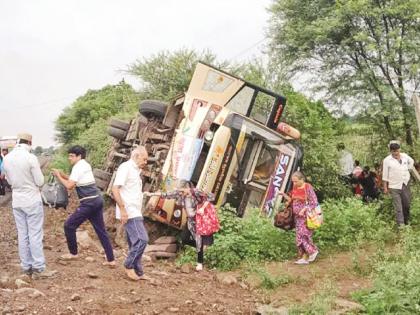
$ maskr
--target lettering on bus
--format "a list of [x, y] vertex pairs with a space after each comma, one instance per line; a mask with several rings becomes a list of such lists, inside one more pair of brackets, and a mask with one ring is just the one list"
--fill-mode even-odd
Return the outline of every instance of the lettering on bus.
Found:
[[217, 166], [223, 152], [223, 148], [219, 147], [218, 145], [215, 150], [215, 153], [211, 158], [209, 165], [205, 174], [205, 177], [203, 181], [202, 188], [207, 188], [211, 183], [212, 178], [215, 173], [217, 169]]
[[275, 193], [277, 193], [279, 190], [284, 180], [286, 172], [287, 167], [290, 157], [287, 155], [282, 154], [280, 157], [280, 161], [279, 162], [278, 167], [276, 170], [275, 177], [274, 175], [273, 185], [275, 189]]
[[291, 157], [283, 153], [281, 153], [276, 162], [277, 162], [274, 174], [273, 174], [268, 187], [263, 209], [263, 211], [267, 216], [271, 216], [273, 212], [276, 199], [285, 179], [287, 170]]
[[213, 192], [215, 196], [215, 200], [218, 200], [222, 188], [227, 174], [228, 167], [230, 164], [233, 154], [233, 146], [229, 145], [228, 149], [227, 149], [220, 168], [218, 175], [216, 179], [216, 184], [214, 187]]

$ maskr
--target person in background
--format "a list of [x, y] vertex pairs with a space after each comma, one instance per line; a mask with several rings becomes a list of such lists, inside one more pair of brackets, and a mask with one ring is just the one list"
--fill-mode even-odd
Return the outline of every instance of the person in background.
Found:
[[187, 221], [187, 227], [189, 232], [194, 240], [197, 253], [197, 260], [196, 271], [203, 271], [204, 256], [204, 252], [206, 248], [214, 243], [214, 239], [213, 235], [199, 235], [196, 231], [196, 220], [197, 208], [205, 202], [214, 200], [214, 195], [211, 193], [207, 193], [195, 188], [191, 182], [184, 182], [181, 186], [182, 188], [165, 193], [161, 192], [147, 193], [144, 194], [148, 196], [159, 196], [168, 199], [176, 199], [176, 203], [185, 209], [188, 218]]
[[364, 202], [368, 202], [378, 198], [379, 193], [376, 184], [376, 174], [373, 172], [371, 172], [369, 166], [365, 166], [362, 173], [359, 177], [359, 181], [363, 189], [363, 195], [362, 193], [363, 200]]
[[148, 154], [144, 146], [140, 146], [131, 151], [131, 158], [127, 161], [121, 164], [118, 168], [112, 190], [113, 196], [116, 202], [116, 218], [119, 219], [124, 226], [127, 238], [129, 249], [124, 265], [128, 278], [135, 281], [140, 280], [150, 280], [152, 279], [145, 275], [141, 263], [141, 258], [149, 240], [148, 235], [143, 222], [142, 209], [142, 204], [143, 198], [142, 187], [141, 172], [147, 165]]
[[394, 141], [389, 144], [390, 154], [383, 161], [383, 171], [382, 175], [383, 185], [383, 190], [385, 194], [390, 193], [393, 201], [393, 205], [396, 212], [396, 221], [398, 226], [406, 225], [409, 223], [410, 215], [411, 192], [409, 187], [410, 175], [409, 170], [414, 167], [414, 160], [409, 155], [400, 152], [400, 145]]
[[30, 151], [32, 143], [32, 136], [26, 133], [18, 134], [17, 144], [12, 152], [4, 157], [3, 164], [3, 170], [6, 178], [12, 186], [12, 207], [17, 229], [19, 253], [21, 263], [21, 267], [24, 273], [30, 275], [35, 279], [53, 277], [56, 271], [46, 271], [46, 262], [43, 250], [43, 233], [44, 211], [40, 191], [40, 189], [44, 182], [44, 178], [37, 158]]
[[354, 168], [352, 172], [352, 176], [355, 177], [359, 177], [363, 171], [362, 167], [360, 165], [360, 161], [356, 160], [355, 160], [354, 164]]
[[361, 197], [362, 195], [362, 186], [361, 186], [359, 178], [363, 171], [358, 160], [355, 160], [354, 164], [354, 168], [352, 172], [352, 179], [351, 181], [353, 189], [353, 192], [356, 197]]
[[8, 148], [3, 148], [1, 152], [2, 156], [5, 157], [9, 152]]
[[286, 201], [286, 207], [291, 203], [295, 222], [296, 238], [296, 243], [299, 259], [294, 263], [301, 265], [309, 264], [315, 260], [319, 252], [317, 247], [312, 240], [313, 231], [307, 227], [306, 222], [307, 210], [314, 208], [319, 204], [313, 188], [310, 184], [305, 182], [305, 177], [301, 172], [297, 171], [292, 174], [293, 188], [289, 195], [284, 193], [283, 195]]
[[58, 169], [51, 169], [54, 175], [69, 191], [75, 188], [80, 201], [80, 205], [73, 214], [68, 217], [64, 224], [64, 229], [68, 247], [70, 254], [65, 254], [60, 257], [63, 260], [72, 260], [78, 258], [78, 252], [76, 235], [76, 231], [79, 226], [86, 221], [89, 220], [93, 227], [104, 249], [107, 261], [102, 264], [112, 267], [116, 266], [115, 265], [113, 250], [106, 230], [103, 215], [103, 207], [104, 201], [96, 185], [91, 166], [85, 159], [86, 155], [86, 151], [82, 146], [75, 145], [68, 150], [68, 158], [72, 167], [70, 176], [68, 176]]
[[382, 163], [375, 162], [374, 164], [375, 182], [376, 186], [379, 192], [381, 190], [383, 185], [382, 180]]
[[3, 170], [2, 166], [3, 162], [3, 157], [0, 153], [0, 197], [4, 196], [5, 194], [5, 188], [3, 184]]
[[337, 147], [339, 154], [339, 158], [338, 162], [339, 166], [340, 176], [344, 183], [349, 184], [351, 180], [354, 164], [353, 156], [352, 155], [349, 151], [345, 149], [345, 145], [342, 143], [338, 143]]
[[[5, 192], [8, 191], [10, 192], [11, 191], [11, 187], [7, 180], [6, 179], [4, 174], [3, 173], [2, 168], [0, 168], [0, 184], [3, 188]], [[3, 148], [1, 151], [1, 155], [3, 159], [9, 153], [9, 149], [7, 148]]]

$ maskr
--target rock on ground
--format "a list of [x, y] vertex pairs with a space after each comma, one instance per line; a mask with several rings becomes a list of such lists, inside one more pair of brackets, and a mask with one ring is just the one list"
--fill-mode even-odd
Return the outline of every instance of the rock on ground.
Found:
[[270, 305], [260, 305], [257, 307], [256, 314], [261, 315], [288, 315], [288, 310], [286, 307], [282, 307], [276, 308]]
[[230, 274], [217, 274], [216, 277], [217, 281], [218, 281], [223, 284], [228, 285], [233, 285], [238, 283], [238, 281], [236, 277]]
[[18, 278], [18, 279], [15, 280], [15, 284], [17, 288], [28, 287], [29, 285], [30, 284], [26, 282]]
[[176, 255], [175, 253], [163, 252], [150, 252], [149, 251], [148, 256], [149, 254], [153, 261], [154, 260], [158, 258], [164, 258], [171, 259], [176, 257]]
[[34, 288], [22, 288], [15, 290], [15, 293], [18, 294], [26, 294], [31, 297], [33, 298], [42, 297], [40, 296], [45, 297], [45, 294], [42, 292]]
[[346, 314], [352, 312], [356, 312], [363, 311], [364, 309], [363, 305], [360, 304], [355, 302], [340, 298], [338, 298], [334, 301], [335, 309], [329, 312], [328, 315], [337, 315]]
[[177, 249], [177, 244], [159, 244], [155, 245], [147, 245], [146, 250], [145, 248], [145, 253], [157, 252], [161, 252], [176, 253]]
[[84, 249], [88, 249], [88, 248], [92, 249], [96, 249], [98, 250], [102, 249], [100, 245], [91, 238], [88, 232], [89, 231], [83, 230], [82, 231], [78, 231], [76, 232], [77, 240], [78, 244]]
[[155, 244], [172, 244], [177, 242], [177, 241], [175, 236], [164, 236], [160, 237], [153, 242]]

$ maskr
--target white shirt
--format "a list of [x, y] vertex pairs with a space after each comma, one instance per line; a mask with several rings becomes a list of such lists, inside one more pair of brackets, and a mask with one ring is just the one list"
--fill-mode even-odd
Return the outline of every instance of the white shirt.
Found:
[[[117, 171], [113, 186], [120, 186], [120, 191], [121, 197], [125, 207], [129, 219], [137, 217], [142, 217], [142, 213], [141, 211], [143, 199], [142, 186], [142, 182], [140, 177], [141, 171], [132, 159], [130, 159], [120, 165]], [[116, 218], [119, 219], [121, 218], [120, 210], [117, 204], [116, 206]]]
[[76, 191], [80, 200], [83, 200], [95, 198], [100, 194], [96, 186], [95, 178], [94, 177], [91, 166], [85, 159], [80, 159], [73, 167], [71, 173], [69, 177], [70, 180], [76, 183]]
[[397, 159], [393, 158], [391, 154], [384, 159], [383, 164], [383, 172], [382, 177], [383, 181], [388, 181], [388, 187], [392, 189], [402, 189], [403, 184], [407, 185], [410, 179], [409, 169], [413, 168], [414, 164], [414, 160], [411, 157], [404, 153], [400, 153], [401, 164]]
[[3, 164], [3, 170], [7, 180], [12, 187], [12, 207], [17, 208], [28, 207], [42, 201], [40, 192], [40, 188], [44, 182], [44, 177], [41, 171], [37, 157], [30, 153], [30, 147], [26, 144], [18, 144], [11, 152], [4, 157]]
[[82, 159], [81, 159], [74, 165], [71, 171], [69, 178], [71, 181], [75, 182], [77, 186], [83, 186], [88, 185], [95, 184], [95, 181], [91, 166], [86, 160]]
[[340, 173], [340, 175], [346, 176], [352, 174], [354, 166], [354, 163], [352, 155], [349, 151], [345, 150], [343, 150], [339, 159]]

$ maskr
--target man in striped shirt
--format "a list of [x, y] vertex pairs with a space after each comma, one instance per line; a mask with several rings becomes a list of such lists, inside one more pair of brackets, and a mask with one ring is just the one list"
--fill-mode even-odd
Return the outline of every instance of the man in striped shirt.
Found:
[[103, 209], [104, 201], [96, 185], [91, 166], [85, 159], [86, 155], [86, 150], [82, 147], [77, 145], [72, 147], [68, 151], [68, 159], [73, 166], [70, 176], [68, 176], [59, 170], [53, 169], [53, 173], [62, 184], [69, 190], [75, 188], [80, 201], [80, 205], [73, 214], [69, 216], [64, 225], [64, 229], [68, 247], [70, 253], [62, 255], [60, 259], [67, 260], [78, 259], [78, 252], [76, 235], [76, 231], [79, 226], [86, 221], [89, 220], [93, 227], [104, 249], [107, 260], [103, 265], [115, 266], [113, 250], [105, 226], [103, 215]]

